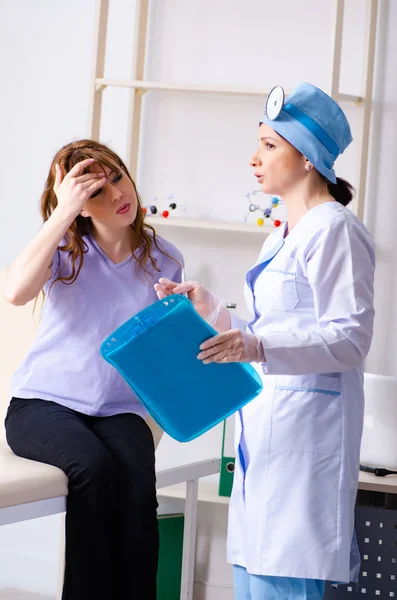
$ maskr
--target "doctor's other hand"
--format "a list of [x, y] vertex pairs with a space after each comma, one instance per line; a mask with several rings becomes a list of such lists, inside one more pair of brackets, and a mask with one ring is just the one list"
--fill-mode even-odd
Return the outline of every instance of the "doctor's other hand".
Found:
[[198, 282], [194, 281], [186, 281], [181, 283], [177, 283], [165, 278], [160, 278], [158, 283], [153, 286], [159, 299], [162, 299], [173, 294], [187, 294], [195, 309], [202, 318], [206, 319], [215, 311], [220, 304], [219, 300], [204, 286]]
[[214, 362], [219, 363], [242, 362], [256, 362], [261, 363], [266, 362], [266, 358], [260, 336], [245, 332], [238, 329], [232, 329], [207, 340], [200, 345], [200, 351], [197, 358], [207, 364]]

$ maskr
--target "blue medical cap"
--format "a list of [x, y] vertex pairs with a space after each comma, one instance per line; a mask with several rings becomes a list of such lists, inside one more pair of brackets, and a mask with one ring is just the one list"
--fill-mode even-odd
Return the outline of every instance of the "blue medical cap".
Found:
[[320, 89], [308, 83], [302, 83], [287, 97], [279, 114], [274, 120], [270, 120], [265, 113], [259, 124], [265, 123], [290, 143], [306, 157], [320, 173], [330, 181], [336, 184], [336, 175], [333, 169], [334, 161], [345, 150], [352, 140], [351, 130], [347, 119], [343, 111], [335, 101]]

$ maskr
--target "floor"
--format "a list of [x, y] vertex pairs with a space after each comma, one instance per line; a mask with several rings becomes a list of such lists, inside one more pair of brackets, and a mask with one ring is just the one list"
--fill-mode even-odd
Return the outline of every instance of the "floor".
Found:
[[0, 600], [56, 600], [49, 596], [43, 596], [43, 595], [26, 592], [19, 590], [7, 588], [8, 589], [0, 589]]

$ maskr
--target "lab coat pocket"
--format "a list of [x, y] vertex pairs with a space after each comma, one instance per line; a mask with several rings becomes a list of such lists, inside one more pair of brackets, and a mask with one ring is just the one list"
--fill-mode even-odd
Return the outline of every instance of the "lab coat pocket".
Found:
[[299, 299], [297, 289], [296, 279], [297, 261], [293, 258], [289, 258], [278, 264], [271, 263], [269, 267], [264, 271], [265, 277], [266, 295], [269, 300], [266, 310], [277, 311], [285, 311], [292, 310], [297, 304]]
[[333, 455], [340, 455], [342, 442], [342, 408], [339, 376], [323, 375], [308, 375], [304, 376], [278, 376], [274, 393], [272, 417], [272, 431], [271, 450], [278, 452], [289, 452], [294, 451]]

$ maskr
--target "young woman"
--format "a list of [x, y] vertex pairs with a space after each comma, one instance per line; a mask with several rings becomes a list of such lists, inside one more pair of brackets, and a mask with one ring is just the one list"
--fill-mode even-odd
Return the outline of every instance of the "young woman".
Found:
[[153, 228], [145, 223], [136, 187], [121, 159], [107, 147], [91, 140], [82, 140], [63, 147], [53, 159], [43, 195], [41, 208], [44, 224], [41, 230], [9, 268], [6, 295], [11, 304], [23, 305], [44, 291], [45, 299], [38, 335], [28, 355], [14, 376], [11, 389], [12, 399], [5, 419], [8, 444], [17, 455], [60, 467], [69, 478], [66, 523], [66, 561], [63, 600], [124, 600], [128, 598], [155, 600], [158, 542], [154, 444], [151, 432], [145, 421], [146, 412], [136, 396], [116, 370], [102, 359], [99, 350], [102, 341], [127, 319], [157, 299], [152, 286], [160, 274], [181, 281], [182, 256], [174, 246], [156, 236]]
[[358, 577], [359, 557], [354, 534], [354, 509], [358, 478], [364, 402], [363, 387], [363, 361], [370, 347], [373, 325], [374, 246], [367, 229], [346, 206], [352, 198], [352, 186], [335, 176], [333, 162], [352, 140], [348, 121], [337, 103], [319, 89], [309, 84], [301, 84], [284, 102], [282, 89], [271, 95], [259, 128], [259, 145], [250, 162], [264, 193], [282, 196], [288, 212], [288, 223], [267, 238], [257, 262], [247, 273], [245, 291], [252, 318], [248, 324], [232, 316], [207, 289], [196, 282], [185, 282], [182, 286], [163, 278], [155, 287], [160, 299], [170, 294], [187, 292], [199, 313], [213, 323], [220, 334], [203, 343], [198, 358], [206, 362], [252, 362], [263, 379], [263, 393], [238, 412], [236, 422], [236, 464], [229, 516], [228, 559], [234, 566], [236, 600], [319, 600], [323, 594], [325, 580], [347, 582]]

